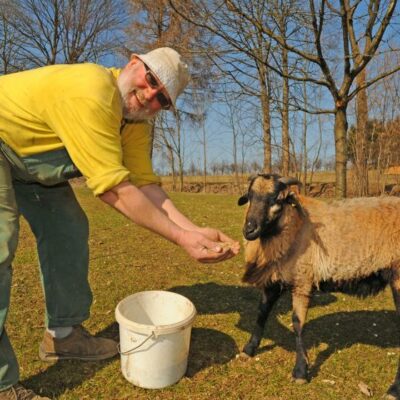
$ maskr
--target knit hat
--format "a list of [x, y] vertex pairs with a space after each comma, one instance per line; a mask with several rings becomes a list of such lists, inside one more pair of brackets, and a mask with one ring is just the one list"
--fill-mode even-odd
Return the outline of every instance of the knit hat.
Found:
[[164, 86], [171, 100], [174, 107], [175, 107], [177, 97], [182, 93], [188, 83], [190, 77], [187, 64], [183, 62], [180, 54], [173, 49], [168, 47], [161, 47], [142, 55], [135, 54], [138, 58], [144, 62], [159, 79]]

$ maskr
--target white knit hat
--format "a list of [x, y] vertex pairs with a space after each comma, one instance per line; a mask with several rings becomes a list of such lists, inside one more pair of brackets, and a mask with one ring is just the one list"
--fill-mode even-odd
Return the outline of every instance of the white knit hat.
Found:
[[168, 47], [162, 47], [151, 51], [143, 55], [134, 54], [147, 65], [156, 75], [165, 87], [174, 107], [175, 107], [177, 97], [182, 93], [188, 83], [190, 78], [187, 64], [183, 62], [180, 54], [173, 49]]

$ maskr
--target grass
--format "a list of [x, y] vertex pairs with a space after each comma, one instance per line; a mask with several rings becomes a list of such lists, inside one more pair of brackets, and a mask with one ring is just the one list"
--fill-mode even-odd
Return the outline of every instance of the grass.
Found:
[[[118, 339], [118, 328], [113, 311], [120, 300], [135, 292], [154, 289], [170, 290], [183, 294], [193, 301], [199, 313], [193, 326], [187, 375], [177, 384], [161, 390], [147, 390], [136, 387], [125, 380], [120, 371], [119, 357], [107, 361], [86, 363], [71, 361], [48, 364], [38, 360], [38, 347], [44, 330], [43, 299], [37, 269], [35, 242], [27, 224], [23, 220], [19, 248], [14, 265], [12, 300], [7, 329], [19, 359], [23, 383], [38, 392], [57, 399], [180, 399], [253, 399], [294, 400], [306, 398], [310, 400], [357, 400], [365, 397], [358, 388], [358, 382], [364, 382], [372, 389], [375, 398], [380, 399], [393, 380], [397, 366], [398, 328], [396, 324], [394, 308], [389, 290], [364, 301], [340, 294], [318, 294], [313, 300], [304, 337], [309, 353], [312, 380], [309, 384], [300, 386], [291, 382], [290, 377], [294, 362], [294, 339], [290, 324], [290, 299], [287, 294], [280, 300], [267, 325], [265, 334], [259, 350], [254, 358], [244, 361], [236, 357], [248, 339], [254, 322], [258, 301], [258, 291], [241, 283], [243, 268], [243, 254], [218, 265], [204, 265], [194, 262], [177, 247], [132, 224], [96, 199], [83, 187], [77, 187], [76, 191], [80, 201], [87, 213], [91, 224], [91, 256], [90, 279], [94, 295], [91, 317], [85, 324], [89, 332]], [[170, 194], [177, 206], [199, 224], [219, 227], [236, 239], [241, 240], [242, 209], [236, 206], [237, 195]]]

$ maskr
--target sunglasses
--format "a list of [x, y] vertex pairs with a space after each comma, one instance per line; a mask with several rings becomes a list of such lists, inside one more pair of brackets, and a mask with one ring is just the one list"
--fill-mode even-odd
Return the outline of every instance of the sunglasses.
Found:
[[[159, 81], [155, 74], [151, 71], [149, 67], [144, 63], [144, 64], [146, 71], [145, 77], [146, 81], [151, 88], [156, 89], [160, 89], [163, 87], [162, 86]], [[171, 102], [167, 96], [163, 93], [162, 92], [158, 92], [155, 97], [156, 97], [162, 109], [167, 110], [172, 106]]]

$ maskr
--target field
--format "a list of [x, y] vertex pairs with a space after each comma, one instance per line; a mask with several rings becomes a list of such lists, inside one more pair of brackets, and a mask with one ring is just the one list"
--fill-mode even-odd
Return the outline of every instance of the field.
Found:
[[[207, 176], [205, 193], [212, 193], [237, 194], [247, 189], [248, 175], [239, 175], [237, 183], [233, 175], [217, 175], [213, 176]], [[307, 177], [307, 191], [311, 196], [326, 197], [334, 197], [335, 193], [335, 171], [316, 171], [311, 177], [310, 173]], [[400, 176], [397, 170], [392, 170], [390, 174], [380, 174], [375, 170], [369, 170], [369, 194], [375, 196], [384, 193], [390, 193], [393, 186], [396, 186], [396, 194], [400, 195]], [[183, 192], [196, 193], [204, 192], [204, 178], [201, 176], [184, 176], [183, 187]], [[358, 186], [358, 181], [353, 170], [349, 170], [347, 174], [347, 193], [348, 197], [353, 197], [357, 195], [356, 189]], [[168, 190], [172, 190], [172, 176], [162, 176], [162, 185]], [[176, 190], [179, 190], [179, 180], [176, 178]], [[304, 179], [300, 176], [302, 183]], [[293, 172], [292, 176], [296, 176]]]
[[[119, 357], [107, 361], [87, 363], [68, 361], [50, 364], [43, 363], [38, 356], [38, 348], [44, 329], [43, 300], [38, 273], [34, 238], [23, 220], [19, 249], [14, 265], [12, 303], [7, 326], [7, 331], [14, 345], [20, 363], [22, 383], [42, 394], [58, 399], [122, 399], [194, 399], [210, 399], [354, 400], [367, 398], [358, 387], [361, 381], [373, 391], [373, 398], [380, 399], [393, 380], [397, 365], [399, 332], [391, 296], [388, 289], [374, 298], [362, 300], [340, 294], [318, 294], [313, 298], [304, 335], [311, 364], [311, 383], [299, 386], [291, 382], [290, 377], [295, 358], [289, 295], [284, 296], [271, 316], [259, 351], [254, 358], [245, 361], [236, 357], [249, 337], [255, 318], [258, 301], [258, 291], [241, 283], [243, 268], [243, 253], [231, 260], [215, 265], [202, 265], [191, 260], [177, 247], [135, 226], [91, 195], [87, 189], [77, 186], [75, 190], [90, 219], [91, 227], [91, 260], [90, 279], [95, 299], [92, 309], [92, 317], [84, 324], [91, 333], [118, 339], [118, 327], [114, 315], [115, 307], [120, 300], [135, 292], [156, 289], [169, 290], [183, 294], [195, 304], [198, 314], [193, 327], [187, 375], [177, 384], [162, 390], [147, 390], [136, 387], [125, 380], [120, 371]], [[170, 194], [177, 206], [199, 224], [219, 227], [234, 238], [241, 240], [242, 209], [236, 206], [237, 195], [184, 194]]]

